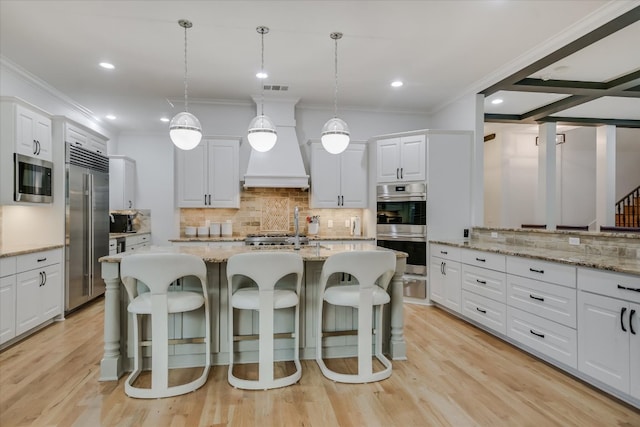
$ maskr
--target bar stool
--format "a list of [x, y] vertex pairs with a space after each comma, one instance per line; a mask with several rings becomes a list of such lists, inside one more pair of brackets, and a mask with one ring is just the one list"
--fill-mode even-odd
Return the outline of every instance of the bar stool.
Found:
[[[134, 369], [125, 382], [125, 392], [128, 396], [136, 398], [156, 398], [176, 396], [196, 390], [206, 382], [211, 362], [211, 339], [209, 306], [207, 292], [207, 272], [205, 263], [201, 258], [193, 255], [174, 253], [144, 253], [128, 255], [122, 258], [120, 269], [121, 279], [125, 286], [130, 301], [128, 311], [133, 314], [134, 352]], [[168, 362], [168, 314], [195, 310], [204, 307], [205, 335], [205, 364], [201, 376], [188, 383], [169, 387], [168, 382], [169, 371]], [[143, 388], [132, 386], [142, 369], [142, 353], [138, 315], [151, 315], [152, 342], [151, 388]], [[181, 291], [169, 292], [169, 286], [178, 279], [187, 276], [194, 276], [199, 279], [203, 292]], [[137, 289], [138, 280], [149, 288], [149, 292], [138, 294]]]
[[[234, 387], [253, 390], [277, 388], [293, 384], [301, 378], [301, 366], [299, 358], [299, 297], [303, 272], [303, 260], [298, 254], [289, 252], [267, 252], [261, 252], [237, 254], [230, 257], [227, 264], [229, 328], [229, 358], [228, 381]], [[254, 310], [259, 312], [259, 345], [258, 380], [250, 380], [236, 377], [233, 373], [234, 359], [234, 309]], [[297, 370], [292, 374], [281, 378], [274, 378], [274, 310], [295, 307], [293, 336], [294, 340], [294, 352], [293, 361]], [[291, 275], [295, 276], [295, 290], [285, 289], [275, 286], [284, 278]], [[254, 282], [257, 286], [239, 287], [244, 276]]]
[[[386, 290], [395, 271], [396, 257], [392, 251], [374, 250], [337, 253], [329, 257], [323, 265], [320, 282], [316, 345], [316, 360], [324, 376], [337, 382], [350, 383], [364, 383], [378, 381], [388, 378], [392, 371], [392, 364], [382, 353], [382, 306], [390, 301], [390, 297]], [[322, 358], [323, 310], [325, 302], [337, 306], [348, 306], [358, 309], [357, 352], [358, 374], [346, 374], [333, 371], [326, 366]], [[328, 286], [328, 281], [334, 273], [347, 273], [357, 280], [357, 285], [338, 285]], [[377, 335], [373, 356], [379, 360], [385, 369], [373, 373], [372, 354], [372, 328], [374, 307], [376, 312], [376, 326], [373, 332]]]

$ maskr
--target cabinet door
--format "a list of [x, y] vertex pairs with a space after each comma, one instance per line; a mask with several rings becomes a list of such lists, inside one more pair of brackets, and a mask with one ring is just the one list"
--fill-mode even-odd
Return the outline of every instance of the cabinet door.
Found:
[[183, 150], [175, 149], [177, 160], [177, 203], [179, 207], [205, 207], [205, 195], [207, 194], [206, 181], [207, 164], [208, 160], [207, 153], [207, 146], [201, 142], [198, 146], [191, 150]]
[[31, 111], [17, 104], [16, 109], [16, 152], [33, 157], [37, 151], [37, 147], [35, 141], [35, 135], [34, 131], [35, 127], [35, 114]]
[[43, 322], [52, 318], [58, 315], [62, 312], [62, 308], [63, 282], [61, 274], [61, 264], [54, 264], [43, 269], [44, 277], [43, 283], [39, 290], [40, 312], [40, 322]]
[[19, 335], [40, 324], [40, 306], [39, 302], [40, 290], [41, 285], [44, 279], [43, 270], [37, 269], [17, 274], [16, 291], [16, 335]]
[[[583, 292], [579, 292], [578, 299], [578, 369], [582, 372], [625, 393], [629, 392], [629, 365], [630, 346], [628, 320], [629, 306], [626, 302], [603, 296]], [[622, 328], [622, 321], [625, 325], [626, 333]], [[633, 362], [637, 364], [638, 359]]]
[[107, 155], [105, 154], [107, 153], [106, 146], [106, 141], [90, 135], [88, 139], [88, 149], [99, 154]]
[[400, 138], [391, 138], [389, 139], [381, 140], [377, 141], [377, 182], [379, 183], [400, 181]]
[[134, 161], [130, 159], [124, 159], [124, 169], [123, 192], [123, 209], [132, 209], [136, 207], [135, 197], [136, 179], [136, 165]]
[[15, 337], [16, 333], [15, 323], [16, 319], [15, 315], [16, 311], [16, 275], [11, 275], [0, 279], [0, 344], [1, 344]]
[[34, 125], [35, 125], [34, 132], [35, 138], [38, 143], [38, 152], [37, 157], [46, 160], [52, 161], [53, 157], [52, 150], [52, 133], [51, 120], [41, 115], [36, 115]]
[[207, 201], [210, 207], [225, 208], [238, 208], [240, 204], [239, 201], [240, 185], [239, 176], [239, 142], [236, 140], [217, 140], [213, 141], [208, 141], [208, 193], [210, 196]]
[[[640, 399], [640, 304], [634, 304], [630, 304], [629, 327], [630, 334], [630, 395], [637, 399]], [[631, 333], [632, 330], [635, 333]]]
[[459, 313], [461, 312], [461, 264], [458, 262], [445, 261], [444, 269], [445, 283], [445, 300], [444, 305], [453, 310]]
[[312, 144], [311, 163], [311, 208], [337, 208], [339, 204], [341, 174], [340, 169], [340, 159], [343, 153], [338, 155], [329, 153], [319, 144]]
[[403, 137], [401, 138], [400, 161], [400, 180], [405, 181], [421, 181], [425, 180], [425, 165], [426, 161], [425, 150], [425, 135], [414, 135], [416, 136]]
[[341, 189], [340, 193], [341, 197], [341, 207], [348, 208], [367, 208], [367, 168], [366, 145], [362, 144], [350, 144], [348, 148], [340, 155], [341, 159], [340, 168]]
[[445, 260], [435, 257], [431, 257], [429, 267], [429, 281], [430, 299], [436, 302], [443, 304], [445, 303], [445, 281], [444, 266]]

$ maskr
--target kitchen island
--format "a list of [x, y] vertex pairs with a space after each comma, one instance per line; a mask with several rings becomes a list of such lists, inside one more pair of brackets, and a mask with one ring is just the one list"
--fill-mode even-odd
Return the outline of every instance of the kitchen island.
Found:
[[[106, 283], [104, 321], [104, 354], [101, 363], [100, 381], [116, 380], [131, 367], [132, 347], [129, 340], [132, 335], [127, 309], [128, 299], [120, 280], [119, 267], [120, 260], [129, 254], [123, 253], [100, 258], [102, 265], [102, 276]], [[227, 364], [229, 359], [227, 320], [227, 295], [226, 262], [233, 255], [250, 251], [276, 250], [281, 251], [293, 251], [292, 247], [263, 247], [242, 246], [220, 247], [187, 246], [159, 247], [152, 246], [137, 252], [176, 252], [192, 254], [203, 258], [207, 265], [208, 283], [212, 328], [212, 363], [220, 365]], [[323, 262], [330, 256], [340, 252], [360, 250], [387, 250], [371, 244], [355, 243], [343, 245], [308, 245], [297, 251], [303, 258], [305, 267], [300, 299], [300, 320], [301, 324], [300, 355], [301, 359], [315, 359], [315, 325], [319, 300], [318, 287]], [[191, 338], [203, 336], [202, 315], [196, 312], [172, 315], [170, 319], [171, 338], [175, 344], [170, 347], [170, 366], [177, 367], [201, 366], [204, 360], [204, 344], [196, 342], [190, 343]], [[402, 276], [405, 269], [407, 253], [397, 252], [396, 270], [388, 289], [392, 301], [385, 308], [385, 325], [382, 335], [384, 350], [395, 360], [406, 360], [406, 348], [403, 331], [403, 287]], [[357, 315], [353, 315], [354, 308], [334, 307], [324, 315], [329, 318], [324, 330], [340, 332], [356, 329]], [[337, 334], [325, 340], [328, 357], [355, 356], [357, 351], [357, 336]], [[244, 335], [258, 332], [258, 313], [245, 312], [237, 321], [238, 330]], [[238, 344], [236, 361], [244, 362], [257, 361], [257, 342], [245, 341]], [[292, 352], [286, 342], [276, 343], [276, 359], [287, 359]], [[290, 331], [290, 324], [284, 318], [275, 320], [276, 332]], [[189, 290], [189, 283], [179, 285]]]

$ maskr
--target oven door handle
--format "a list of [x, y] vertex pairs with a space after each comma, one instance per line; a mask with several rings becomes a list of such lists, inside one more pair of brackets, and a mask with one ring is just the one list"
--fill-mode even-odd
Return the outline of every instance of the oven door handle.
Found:
[[426, 194], [422, 193], [415, 193], [411, 194], [404, 194], [393, 196], [395, 195], [377, 195], [377, 202], [393, 201], [397, 201], [401, 202], [408, 201], [426, 201]]

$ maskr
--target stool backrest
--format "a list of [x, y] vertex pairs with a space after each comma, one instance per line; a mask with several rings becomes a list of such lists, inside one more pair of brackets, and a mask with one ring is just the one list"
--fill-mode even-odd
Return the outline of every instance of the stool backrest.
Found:
[[330, 256], [325, 262], [322, 269], [321, 280], [321, 285], [324, 289], [329, 278], [332, 274], [339, 273], [346, 273], [356, 278], [361, 288], [365, 288], [374, 287], [376, 280], [381, 288], [386, 290], [395, 271], [396, 261], [395, 253], [390, 251], [376, 250], [370, 251], [358, 251], [338, 253]]
[[296, 280], [297, 293], [299, 293], [303, 271], [303, 260], [299, 254], [288, 252], [271, 251], [265, 250], [266, 251], [238, 254], [234, 255], [229, 258], [227, 265], [227, 276], [230, 284], [234, 275], [240, 275], [245, 276], [257, 283], [260, 290], [273, 290], [277, 282], [284, 277], [293, 273], [297, 275]]
[[131, 299], [136, 296], [136, 280], [143, 282], [149, 289], [152, 294], [166, 294], [170, 285], [178, 279], [187, 276], [195, 276], [200, 279], [205, 295], [206, 291], [207, 272], [205, 263], [202, 258], [194, 255], [179, 253], [143, 253], [128, 255], [122, 258], [120, 269], [121, 278]]

